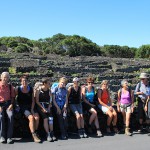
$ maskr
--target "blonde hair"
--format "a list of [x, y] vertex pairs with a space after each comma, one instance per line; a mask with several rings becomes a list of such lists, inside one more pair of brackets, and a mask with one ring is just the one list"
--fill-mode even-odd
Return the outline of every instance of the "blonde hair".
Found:
[[63, 77], [59, 79], [59, 83], [61, 82], [65, 82], [63, 83], [67, 84], [67, 78], [65, 77]]
[[103, 80], [101, 84], [100, 85], [101, 88], [103, 84], [107, 84], [108, 86], [108, 80]]
[[94, 78], [90, 76], [85, 80], [88, 82], [94, 82]]

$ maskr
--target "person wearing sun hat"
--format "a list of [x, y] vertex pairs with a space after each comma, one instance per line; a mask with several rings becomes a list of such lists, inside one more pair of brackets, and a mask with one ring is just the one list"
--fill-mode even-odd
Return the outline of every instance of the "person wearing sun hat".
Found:
[[84, 121], [82, 108], [81, 99], [81, 87], [79, 85], [79, 79], [80, 78], [76, 77], [74, 78], [73, 79], [73, 85], [68, 88], [68, 94], [69, 104], [71, 111], [75, 114], [76, 118], [76, 123], [77, 125], [79, 138], [86, 138], [87, 136], [85, 132], [84, 125]]
[[[149, 77], [148, 73], [142, 72], [144, 73], [141, 73], [139, 77], [140, 81], [136, 86], [135, 92], [135, 96], [136, 94], [138, 98], [138, 114], [140, 127], [139, 132], [142, 132], [143, 130], [143, 122], [144, 118], [148, 119], [146, 118], [146, 114], [144, 110], [144, 108], [146, 103], [147, 97], [148, 99], [147, 93], [147, 89], [150, 87], [149, 82]], [[149, 125], [150, 125], [148, 121], [149, 120], [146, 120], [147, 126], [147, 130], [149, 133]]]

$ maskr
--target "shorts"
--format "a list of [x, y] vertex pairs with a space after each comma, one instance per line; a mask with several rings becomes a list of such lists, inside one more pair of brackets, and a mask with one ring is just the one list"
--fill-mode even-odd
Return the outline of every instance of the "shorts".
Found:
[[[107, 107], [103, 106], [100, 104], [99, 103], [98, 108], [101, 109], [104, 114], [106, 114], [109, 109]], [[109, 103], [108, 106], [110, 106]]]
[[80, 104], [70, 104], [70, 108], [72, 112], [76, 115], [77, 114], [83, 114], [82, 106], [81, 102]]
[[131, 113], [131, 106], [132, 108], [131, 104], [121, 104], [120, 107], [121, 112]]
[[[30, 115], [32, 115], [31, 111], [31, 107], [29, 106], [20, 106], [20, 109], [23, 114], [27, 117]], [[38, 110], [34, 109], [34, 112], [37, 113], [37, 111]]]
[[49, 117], [52, 117], [52, 107], [49, 114], [49, 112], [46, 112], [48, 113], [43, 112], [41, 107], [37, 106], [37, 110], [42, 119], [45, 119]]
[[83, 110], [86, 111], [90, 111], [93, 107], [90, 105], [84, 102], [82, 103], [83, 107]]

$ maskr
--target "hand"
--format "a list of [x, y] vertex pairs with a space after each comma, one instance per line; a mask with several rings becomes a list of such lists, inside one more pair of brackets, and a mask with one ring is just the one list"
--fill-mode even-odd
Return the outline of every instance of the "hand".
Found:
[[57, 114], [61, 115], [59, 114], [61, 114], [61, 110], [58, 106], [57, 109]]
[[0, 105], [0, 114], [3, 110], [1, 106]]
[[47, 110], [44, 108], [41, 110], [45, 113], [47, 113]]
[[8, 111], [12, 111], [13, 109], [13, 105], [11, 103], [7, 109]]
[[117, 107], [117, 111], [120, 112], [121, 112], [121, 111], [120, 107]]
[[66, 107], [63, 107], [63, 112], [66, 112], [67, 114], [67, 110]]
[[134, 111], [134, 106], [132, 106], [131, 109], [131, 113], [135, 112]]
[[93, 104], [90, 104], [94, 109], [95, 105]]
[[113, 107], [111, 106], [109, 106], [109, 110], [112, 112], [113, 111]]

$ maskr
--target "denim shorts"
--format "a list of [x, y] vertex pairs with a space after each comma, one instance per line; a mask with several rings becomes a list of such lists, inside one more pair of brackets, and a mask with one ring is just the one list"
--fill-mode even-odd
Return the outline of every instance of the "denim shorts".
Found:
[[81, 102], [80, 104], [70, 104], [70, 108], [73, 113], [76, 114], [83, 114], [82, 106]]

